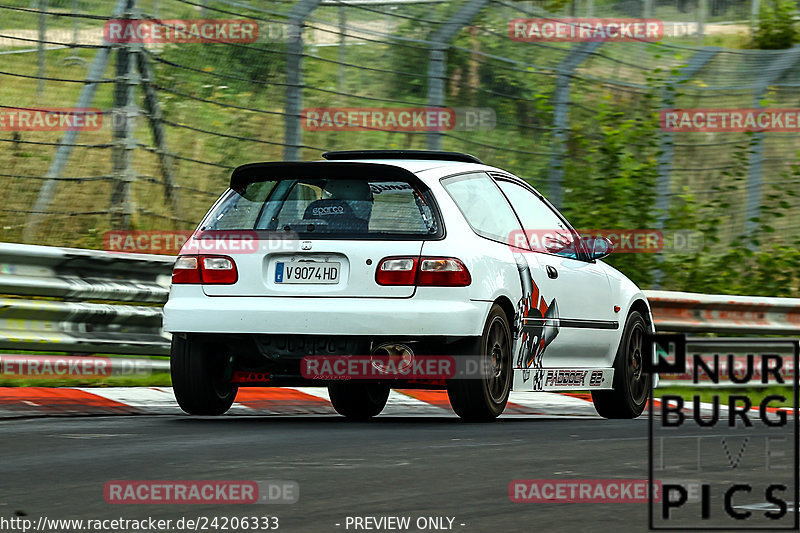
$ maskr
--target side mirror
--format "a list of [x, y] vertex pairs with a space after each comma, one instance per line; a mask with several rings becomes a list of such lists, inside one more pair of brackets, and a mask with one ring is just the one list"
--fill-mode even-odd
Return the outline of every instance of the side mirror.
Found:
[[586, 247], [590, 257], [593, 260], [601, 259], [611, 254], [614, 248], [614, 244], [606, 237], [594, 236], [586, 240]]
[[545, 235], [543, 238], [544, 247], [547, 252], [556, 254], [570, 247], [572, 244], [571, 240], [568, 240], [568, 236], [558, 234], [556, 235]]

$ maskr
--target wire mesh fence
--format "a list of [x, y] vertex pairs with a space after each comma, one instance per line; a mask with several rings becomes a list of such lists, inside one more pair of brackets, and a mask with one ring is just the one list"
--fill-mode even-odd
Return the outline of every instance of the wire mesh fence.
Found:
[[[755, 219], [778, 210], [798, 187], [797, 131], [685, 131], [663, 127], [664, 109], [725, 108], [729, 109], [792, 108], [800, 95], [799, 50], [746, 50], [699, 46], [694, 43], [733, 31], [747, 32], [758, 7], [751, 2], [712, 0], [632, 0], [561, 2], [494, 0], [313, 0], [256, 2], [252, 0], [118, 0], [115, 5], [98, 0], [5, 0], [0, 6], [0, 155], [2, 159], [0, 221], [3, 241], [102, 248], [104, 234], [111, 229], [192, 229], [226, 185], [233, 166], [259, 160], [317, 159], [324, 150], [381, 148], [462, 150], [520, 175], [553, 199], [580, 226], [698, 227], [703, 205], [713, 203], [722, 248], [756, 226]], [[548, 22], [564, 21], [564, 17], [646, 18], [662, 24], [658, 38], [565, 41], [514, 36], [513, 20]], [[790, 207], [772, 222], [771, 242], [787, 244], [797, 241], [800, 216]], [[78, 123], [62, 116], [73, 110], [92, 110], [94, 122]], [[217, 21], [208, 34], [191, 35], [192, 22]], [[432, 126], [423, 115], [433, 110], [444, 110]], [[53, 114], [62, 118], [55, 127], [45, 120]]]

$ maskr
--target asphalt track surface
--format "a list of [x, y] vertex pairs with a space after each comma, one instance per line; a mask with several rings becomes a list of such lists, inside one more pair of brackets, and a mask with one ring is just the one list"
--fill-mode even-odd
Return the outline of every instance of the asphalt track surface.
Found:
[[[191, 417], [178, 415], [103, 416], [20, 418], [1, 421], [0, 516], [64, 518], [148, 518], [278, 516], [281, 531], [298, 532], [358, 531], [345, 527], [347, 516], [409, 516], [413, 525], [418, 517], [454, 517], [453, 530], [475, 532], [555, 531], [647, 531], [648, 525], [647, 503], [511, 503], [507, 489], [514, 479], [647, 479], [648, 419], [613, 421], [590, 417], [507, 417], [490, 424], [463, 423], [450, 413], [426, 416], [400, 415], [381, 416], [367, 423], [353, 423], [332, 415]], [[104, 500], [104, 483], [115, 480], [174, 480], [295, 480], [300, 486], [300, 501], [291, 505], [111, 505]], [[771, 472], [751, 473], [767, 480]]]

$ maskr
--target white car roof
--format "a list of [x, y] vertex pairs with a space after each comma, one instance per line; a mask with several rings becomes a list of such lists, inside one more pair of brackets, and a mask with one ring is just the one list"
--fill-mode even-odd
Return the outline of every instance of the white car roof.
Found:
[[437, 181], [442, 177], [463, 172], [476, 171], [502, 172], [507, 173], [501, 169], [482, 164], [443, 160], [417, 159], [366, 159], [349, 159], [345, 161], [335, 161], [343, 163], [364, 163], [379, 164], [398, 167], [409, 171], [417, 175], [427, 184], [428, 180]]

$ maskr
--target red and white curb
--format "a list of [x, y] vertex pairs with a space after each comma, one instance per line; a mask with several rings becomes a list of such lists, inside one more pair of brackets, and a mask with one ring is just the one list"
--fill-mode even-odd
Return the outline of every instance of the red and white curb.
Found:
[[[174, 415], [183, 414], [170, 387], [61, 388], [53, 387], [0, 387], [0, 418], [40, 416], [113, 415]], [[293, 388], [240, 388], [235, 402], [226, 416], [258, 416], [337, 415], [330, 403], [327, 389], [322, 387], [297, 387]], [[512, 392], [503, 417], [545, 418], [599, 418], [588, 393]], [[454, 416], [446, 391], [409, 389], [392, 390], [385, 408], [380, 416]], [[712, 405], [704, 402], [701, 406], [701, 416], [708, 417], [712, 411]], [[661, 416], [660, 402], [656, 398], [654, 415]], [[683, 409], [687, 415], [691, 413], [691, 401]], [[720, 407], [720, 414], [727, 414], [727, 405]], [[758, 406], [750, 410], [757, 415]], [[779, 410], [769, 407], [769, 413]], [[784, 409], [790, 417], [791, 409]]]
[[[49, 387], [0, 387], [0, 418], [39, 416], [114, 415], [176, 415], [183, 414], [170, 387], [53, 388]], [[294, 388], [240, 388], [235, 402], [226, 416], [270, 416], [325, 415], [338, 416], [331, 406], [326, 387], [298, 387]], [[569, 395], [556, 393], [512, 393], [503, 417], [598, 417], [588, 394]], [[392, 390], [386, 406], [380, 416], [454, 416], [445, 391], [400, 389]]]

